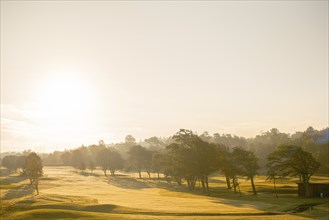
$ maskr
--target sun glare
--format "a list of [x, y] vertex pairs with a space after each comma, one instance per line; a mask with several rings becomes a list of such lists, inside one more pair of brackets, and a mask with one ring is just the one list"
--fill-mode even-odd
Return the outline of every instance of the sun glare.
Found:
[[61, 72], [53, 77], [46, 79], [42, 86], [40, 93], [39, 103], [43, 114], [43, 118], [49, 127], [53, 130], [58, 130], [63, 131], [66, 129], [72, 129], [79, 128], [82, 124], [84, 120], [90, 113], [90, 109], [92, 98], [90, 90], [90, 86], [81, 76], [77, 76], [69, 72]]

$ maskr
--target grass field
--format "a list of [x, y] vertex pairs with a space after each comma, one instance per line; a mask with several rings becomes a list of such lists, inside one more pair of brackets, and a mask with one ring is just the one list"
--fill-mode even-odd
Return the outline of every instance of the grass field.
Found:
[[[192, 193], [186, 191], [186, 186], [171, 185], [163, 180], [143, 178], [137, 180], [137, 175], [123, 174], [113, 177], [105, 177], [99, 169], [92, 174], [79, 172], [70, 167], [44, 167], [44, 176], [40, 181], [40, 195], [36, 195], [28, 180], [16, 174], [9, 174], [2, 168], [1, 173], [1, 219], [134, 219], [268, 219], [329, 219], [329, 199], [305, 199], [297, 197], [297, 186], [293, 180], [284, 180], [277, 183], [280, 198], [275, 198], [272, 183], [266, 182], [264, 176], [257, 177], [255, 183], [260, 195], [252, 196], [249, 180], [240, 179], [242, 196], [226, 189], [225, 179], [217, 175], [210, 178], [211, 196], [203, 195], [199, 189]], [[329, 182], [329, 177], [315, 176], [312, 180], [318, 182]], [[307, 206], [312, 207], [305, 211], [294, 213], [296, 207]]]

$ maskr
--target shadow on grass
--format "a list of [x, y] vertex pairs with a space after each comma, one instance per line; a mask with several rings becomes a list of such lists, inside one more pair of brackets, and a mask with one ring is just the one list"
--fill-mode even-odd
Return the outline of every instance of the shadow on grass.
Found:
[[3, 179], [0, 180], [0, 184], [5, 185], [12, 184], [16, 184], [23, 181], [27, 179], [25, 176], [22, 176], [17, 175], [13, 176], [8, 176]]
[[91, 173], [83, 172], [79, 172], [80, 175], [85, 176], [91, 176], [98, 177], [101, 175], [99, 174]]
[[130, 189], [139, 189], [148, 188], [152, 188], [152, 186], [146, 182], [145, 182], [142, 180], [138, 180], [134, 178], [127, 177], [121, 176], [116, 176], [114, 177], [109, 177], [108, 182], [110, 184], [121, 188]]
[[[286, 185], [288, 186], [278, 186], [276, 192], [279, 194], [293, 194], [297, 195], [298, 194], [298, 190], [297, 187]], [[256, 184], [258, 194], [275, 194], [275, 191], [273, 187], [269, 186], [258, 186], [258, 188]], [[252, 193], [252, 191], [247, 191], [250, 193]]]
[[2, 169], [1, 167], [0, 173], [0, 177], [2, 177], [10, 175], [12, 172], [7, 169]]
[[113, 212], [114, 209], [118, 207], [115, 205], [107, 204], [103, 204], [101, 205], [93, 205], [87, 206], [82, 209], [84, 211], [93, 212], [97, 212], [108, 213]]
[[34, 189], [34, 185], [27, 184], [20, 187], [12, 189], [7, 192], [2, 199], [7, 200], [20, 198], [28, 195], [32, 194], [35, 188]]

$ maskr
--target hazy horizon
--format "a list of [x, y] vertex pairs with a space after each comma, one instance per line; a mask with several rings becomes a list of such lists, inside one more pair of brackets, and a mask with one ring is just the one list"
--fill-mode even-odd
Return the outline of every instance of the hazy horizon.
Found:
[[102, 1], [95, 2], [81, 1], [66, 2], [62, 1], [1, 1], [1, 151], [19, 151], [31, 148], [45, 148], [46, 152], [96, 143], [102, 139], [107, 143], [123, 141], [127, 133], [140, 140], [154, 136], [171, 136], [181, 128], [190, 129], [199, 133], [206, 131], [210, 133], [229, 133], [246, 137], [253, 137], [272, 128], [288, 133], [305, 130], [309, 125], [319, 130], [328, 127], [328, 1], [244, 1], [240, 2], [212, 1], [172, 1], [138, 2]]

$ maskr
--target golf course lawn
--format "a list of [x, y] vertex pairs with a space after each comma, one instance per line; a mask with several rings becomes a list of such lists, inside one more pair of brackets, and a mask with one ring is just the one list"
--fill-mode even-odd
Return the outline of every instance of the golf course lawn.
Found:
[[[46, 166], [39, 186], [40, 194], [36, 195], [35, 191], [26, 178], [20, 177], [18, 173], [8, 173], [5, 169], [1, 169], [1, 219], [136, 219], [282, 219], [329, 219], [329, 199], [312, 199], [298, 198], [296, 179], [278, 180], [277, 185], [279, 199], [275, 197], [272, 182], [266, 182], [264, 176], [258, 176], [255, 181], [256, 187], [259, 192], [257, 196], [252, 195], [249, 181], [245, 179], [240, 179], [241, 195], [231, 190], [226, 189], [226, 184], [223, 177], [218, 174], [210, 177], [210, 195], [204, 195], [197, 184], [197, 189], [192, 193], [187, 191], [185, 185], [179, 186], [174, 182], [170, 184], [162, 178], [157, 179], [155, 174], [151, 180], [145, 176], [139, 180], [137, 174], [121, 173], [114, 177], [105, 177], [101, 171], [97, 170], [92, 173], [78, 171], [71, 167], [57, 166]], [[315, 176], [310, 181], [323, 182], [329, 182], [329, 177]], [[308, 208], [300, 213], [296, 211], [299, 206], [304, 206]]]

